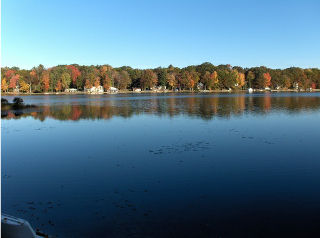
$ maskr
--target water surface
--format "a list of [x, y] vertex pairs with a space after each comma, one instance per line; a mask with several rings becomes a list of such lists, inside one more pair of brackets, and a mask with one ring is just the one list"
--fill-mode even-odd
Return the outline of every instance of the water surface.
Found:
[[39, 105], [36, 109], [2, 112], [2, 210], [9, 214], [27, 219], [35, 227], [54, 236], [63, 237], [284, 237], [320, 237], [320, 168], [319, 151], [320, 93], [265, 93], [259, 94], [145, 94], [97, 95], [44, 95], [23, 97], [25, 102]]

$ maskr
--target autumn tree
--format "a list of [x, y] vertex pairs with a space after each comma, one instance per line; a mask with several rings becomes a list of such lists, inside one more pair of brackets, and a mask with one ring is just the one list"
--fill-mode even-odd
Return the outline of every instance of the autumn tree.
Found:
[[204, 85], [206, 90], [208, 88], [209, 90], [213, 88], [213, 87], [217, 87], [219, 81], [218, 80], [218, 75], [216, 71], [215, 71], [212, 73], [208, 72], [210, 71], [205, 71], [204, 75], [201, 77], [201, 81]]
[[58, 80], [56, 85], [55, 90], [58, 92], [60, 92], [62, 88], [62, 84], [60, 80]]
[[237, 80], [236, 78], [238, 86], [238, 87], [242, 88], [245, 84], [245, 75], [246, 74], [242, 73], [239, 72], [237, 76]]
[[7, 92], [8, 90], [8, 84], [6, 78], [3, 78], [1, 82], [1, 89], [3, 92]]
[[175, 74], [173, 73], [169, 73], [167, 76], [168, 85], [170, 86], [173, 91], [174, 87], [176, 87], [176, 81]]
[[283, 77], [284, 83], [284, 87], [288, 89], [289, 88], [292, 86], [291, 80], [289, 76], [288, 75], [284, 75]]
[[61, 82], [62, 91], [63, 90], [64, 90], [68, 88], [69, 88], [71, 82], [71, 78], [69, 73], [65, 72], [61, 75], [59, 82]]
[[98, 88], [100, 85], [101, 87], [100, 82], [100, 78], [98, 77], [96, 77], [94, 83], [94, 87]]
[[268, 73], [264, 73], [263, 75], [264, 81], [264, 86], [265, 88], [270, 86], [271, 84], [271, 78], [270, 73], [266, 72]]
[[15, 71], [10, 69], [6, 71], [5, 76], [7, 79], [11, 79], [11, 77], [15, 75]]
[[77, 67], [73, 65], [68, 65], [67, 67], [71, 72], [72, 83], [75, 87], [76, 85], [76, 80], [77, 80], [80, 75], [81, 77], [81, 73]]
[[27, 84], [24, 80], [21, 80], [20, 83], [20, 91], [25, 92], [29, 92], [30, 86], [31, 85]]
[[[218, 88], [219, 82], [218, 75], [217, 71], [215, 71], [210, 75], [212, 82], [213, 80], [213, 86], [214, 88]], [[210, 85], [211, 87], [211, 84]]]
[[48, 72], [47, 70], [43, 72], [41, 80], [42, 89], [44, 92], [48, 92], [50, 85], [50, 79], [49, 70]]
[[18, 80], [19, 80], [20, 75], [18, 74], [13, 75], [10, 79], [9, 86], [9, 88], [13, 89], [16, 88]]
[[218, 72], [218, 77], [220, 82], [224, 87], [228, 89], [230, 88], [234, 88], [236, 84], [237, 80], [238, 74], [236, 70], [231, 70], [227, 68], [225, 69], [219, 69]]
[[33, 81], [34, 89], [37, 91], [41, 91], [41, 80], [42, 74], [45, 69], [43, 65], [41, 63], [39, 66], [35, 67], [33, 67], [32, 71], [32, 75], [34, 80]]
[[112, 82], [110, 76], [107, 74], [106, 74], [103, 81], [103, 87], [105, 91], [109, 90], [112, 85]]
[[152, 70], [148, 69], [146, 70], [144, 70], [144, 71], [141, 78], [141, 85], [144, 90], [147, 88], [152, 88], [157, 84], [158, 78], [157, 76]]
[[92, 85], [90, 80], [88, 79], [87, 79], [85, 84], [85, 88], [88, 88], [86, 89], [92, 88]]
[[247, 72], [247, 77], [246, 77], [248, 81], [248, 84], [249, 88], [252, 88], [253, 82], [254, 78], [255, 80], [255, 76], [254, 72], [250, 71]]
[[30, 78], [31, 80], [29, 86], [30, 84], [30, 90], [32, 90], [32, 81], [33, 83], [36, 79], [37, 78], [37, 74], [35, 70], [33, 70], [35, 69], [31, 70], [30, 74]]
[[131, 80], [129, 75], [127, 71], [123, 70], [120, 73], [121, 79], [120, 86], [119, 84], [119, 89], [127, 89], [127, 87], [131, 84]]
[[203, 83], [205, 91], [207, 88], [210, 89], [210, 79], [211, 81], [210, 75], [211, 75], [209, 71], [205, 71], [205, 72], [201, 77], [201, 83]]
[[199, 76], [197, 72], [193, 71], [184, 71], [182, 74], [182, 80], [183, 86], [189, 89], [190, 91], [194, 89], [199, 80]]

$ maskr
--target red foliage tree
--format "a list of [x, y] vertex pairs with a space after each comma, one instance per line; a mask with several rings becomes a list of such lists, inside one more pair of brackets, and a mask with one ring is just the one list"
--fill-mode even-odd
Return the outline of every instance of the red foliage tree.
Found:
[[79, 76], [81, 76], [81, 73], [78, 68], [72, 65], [68, 65], [67, 68], [71, 70], [71, 75], [72, 81], [75, 86], [76, 82], [76, 81]]
[[17, 75], [12, 76], [10, 80], [9, 87], [9, 88], [13, 89], [16, 88], [17, 84], [17, 82], [19, 79], [20, 75], [19, 74], [15, 74]]
[[14, 77], [15, 72], [16, 71], [9, 69], [11, 70], [6, 71], [5, 75], [7, 79], [10, 79], [13, 75]]

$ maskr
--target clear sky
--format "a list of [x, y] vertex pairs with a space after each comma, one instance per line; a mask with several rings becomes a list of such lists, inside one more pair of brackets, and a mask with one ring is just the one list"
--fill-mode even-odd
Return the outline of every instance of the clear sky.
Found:
[[47, 67], [60, 64], [70, 64], [74, 63], [84, 65], [109, 64], [115, 67], [126, 65], [139, 68], [151, 68], [161, 66], [165, 67], [170, 64], [181, 67], [208, 62], [215, 64], [225, 64], [238, 65], [244, 67], [248, 67], [264, 65], [273, 68], [283, 68], [292, 66], [305, 67], [320, 67], [320, 0], [273, 0], [213, 1], [196, 0], [192, 1], [142, 0], [100, 0], [2, 0], [1, 17], [1, 54], [2, 66], [15, 66], [28, 69], [41, 63]]

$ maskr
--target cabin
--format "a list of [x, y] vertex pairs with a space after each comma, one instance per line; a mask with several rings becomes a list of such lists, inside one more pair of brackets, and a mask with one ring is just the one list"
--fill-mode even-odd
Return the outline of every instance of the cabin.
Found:
[[94, 86], [90, 88], [84, 88], [84, 90], [86, 93], [93, 94], [102, 94], [104, 91], [102, 86], [99, 86], [97, 87]]

